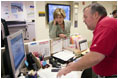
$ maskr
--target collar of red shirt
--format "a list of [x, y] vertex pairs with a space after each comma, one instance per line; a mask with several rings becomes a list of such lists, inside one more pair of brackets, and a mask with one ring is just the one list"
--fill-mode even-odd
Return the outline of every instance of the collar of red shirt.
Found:
[[101, 18], [99, 19], [93, 32], [94, 33], [97, 28], [98, 24], [105, 16], [101, 16], [103, 17], [99, 17]]

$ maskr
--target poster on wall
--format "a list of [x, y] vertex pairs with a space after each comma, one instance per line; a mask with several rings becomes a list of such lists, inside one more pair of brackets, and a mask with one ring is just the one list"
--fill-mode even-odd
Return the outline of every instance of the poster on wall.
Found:
[[1, 17], [5, 19], [9, 19], [9, 10], [7, 4], [3, 10], [3, 15]]
[[33, 18], [34, 18], [34, 7], [35, 6], [31, 5], [27, 8], [29, 9], [27, 12], [27, 18], [30, 18], [28, 19]]
[[21, 3], [11, 3], [11, 11], [12, 13], [23, 12], [23, 4]]
[[9, 20], [10, 16], [9, 17], [10, 12], [8, 4], [9, 3], [1, 2], [1, 18], [6, 19], [4, 20]]
[[25, 18], [23, 10], [23, 3], [11, 3], [11, 12], [13, 16], [13, 19], [16, 20], [24, 20]]

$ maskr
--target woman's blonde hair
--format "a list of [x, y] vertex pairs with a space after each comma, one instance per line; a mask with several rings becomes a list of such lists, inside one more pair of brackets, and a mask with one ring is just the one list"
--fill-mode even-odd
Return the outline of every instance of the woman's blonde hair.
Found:
[[58, 15], [62, 15], [65, 19], [66, 15], [65, 12], [62, 8], [58, 8], [54, 11], [53, 16], [54, 20]]

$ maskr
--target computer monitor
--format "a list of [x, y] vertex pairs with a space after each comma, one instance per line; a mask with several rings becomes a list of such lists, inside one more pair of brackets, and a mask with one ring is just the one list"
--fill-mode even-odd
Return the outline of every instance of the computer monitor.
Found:
[[65, 20], [70, 20], [71, 16], [71, 9], [70, 5], [60, 4], [47, 4], [46, 7], [47, 14], [47, 18], [48, 22], [51, 22], [53, 19], [53, 12], [54, 12], [56, 8], [61, 8], [65, 11], [66, 15]]
[[23, 66], [25, 60], [24, 59], [26, 55], [25, 54], [24, 46], [23, 37], [23, 31], [22, 30], [15, 33], [8, 36], [7, 36], [6, 40], [5, 44], [6, 42], [5, 47], [6, 52], [5, 52], [7, 56], [6, 57], [6, 62], [5, 62], [7, 66], [6, 67], [10, 69], [7, 70], [11, 78], [12, 77], [17, 77], [19, 75], [21, 67]]

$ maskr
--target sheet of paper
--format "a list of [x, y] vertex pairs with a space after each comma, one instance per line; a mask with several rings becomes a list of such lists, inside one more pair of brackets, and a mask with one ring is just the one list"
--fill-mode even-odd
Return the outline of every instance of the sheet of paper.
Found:
[[29, 43], [28, 46], [29, 52], [39, 52], [39, 43], [37, 42], [31, 42], [33, 43]]
[[39, 42], [39, 50], [41, 54], [45, 57], [51, 56], [50, 55], [50, 41], [41, 41], [43, 42]]
[[44, 55], [42, 56], [46, 57], [50, 56], [50, 40], [46, 40], [42, 41], [38, 41], [30, 43], [29, 42], [28, 49], [29, 47], [29, 52], [39, 52], [37, 53]]
[[65, 38], [67, 39], [63, 39], [63, 48], [65, 48], [69, 47], [70, 43], [70, 38]]
[[57, 40], [53, 41], [51, 45], [52, 49], [52, 53], [56, 53], [57, 52], [62, 51], [62, 40], [60, 39], [61, 40]]

